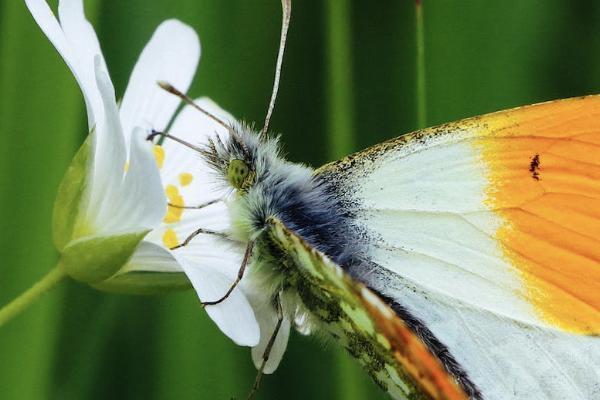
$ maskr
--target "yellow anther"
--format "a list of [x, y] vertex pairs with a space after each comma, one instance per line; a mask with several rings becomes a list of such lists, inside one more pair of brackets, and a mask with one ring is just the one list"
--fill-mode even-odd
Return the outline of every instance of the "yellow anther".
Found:
[[183, 172], [185, 173], [183, 173], [179, 174], [179, 181], [181, 185], [182, 186], [186, 186], [190, 184], [192, 182], [193, 178], [192, 174]]
[[154, 156], [159, 169], [163, 167], [165, 156], [164, 150], [162, 146], [158, 145], [154, 145], [153, 149], [154, 151]]
[[164, 233], [162, 238], [163, 242], [163, 243], [167, 248], [171, 248], [175, 247], [179, 245], [179, 243], [176, 232], [172, 229], [167, 229]]
[[[179, 190], [176, 186], [172, 185], [167, 185], [165, 191], [169, 204], [167, 212], [162, 222], [168, 223], [172, 223], [180, 221], [183, 213], [184, 209], [180, 207], [185, 206], [184, 201], [182, 196], [180, 195]], [[170, 205], [179, 206], [179, 207], [174, 207]]]
[[[172, 198], [179, 196], [179, 192], [178, 188], [174, 185], [167, 185], [166, 189], [165, 189], [167, 197]], [[173, 203], [172, 200], [171, 203]]]

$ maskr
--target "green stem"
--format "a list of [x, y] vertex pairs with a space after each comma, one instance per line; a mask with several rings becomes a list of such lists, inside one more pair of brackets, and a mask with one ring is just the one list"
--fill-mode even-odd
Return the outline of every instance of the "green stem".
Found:
[[417, 120], [418, 129], [425, 128], [427, 123], [426, 106], [426, 83], [425, 60], [425, 47], [424, 32], [423, 9], [422, 0], [416, 0], [415, 4], [416, 28], [416, 84]]
[[60, 264], [47, 273], [44, 277], [16, 298], [2, 308], [0, 310], [0, 328], [13, 318], [18, 315], [23, 311], [43, 294], [53, 287], [64, 278], [66, 274]]

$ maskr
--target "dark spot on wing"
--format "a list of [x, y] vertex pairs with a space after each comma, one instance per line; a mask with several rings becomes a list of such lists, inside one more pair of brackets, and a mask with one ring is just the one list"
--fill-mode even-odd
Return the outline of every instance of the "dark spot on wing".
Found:
[[531, 172], [532, 178], [536, 180], [540, 180], [540, 171], [539, 173], [540, 167], [540, 158], [539, 154], [535, 154], [531, 159], [529, 170]]

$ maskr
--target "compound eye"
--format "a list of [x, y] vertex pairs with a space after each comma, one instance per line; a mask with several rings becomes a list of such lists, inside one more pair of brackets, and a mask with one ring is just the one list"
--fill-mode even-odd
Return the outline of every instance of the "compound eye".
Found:
[[237, 189], [246, 189], [247, 184], [247, 180], [250, 173], [250, 169], [247, 164], [243, 161], [238, 159], [233, 159], [229, 164], [227, 173], [227, 177], [232, 186]]

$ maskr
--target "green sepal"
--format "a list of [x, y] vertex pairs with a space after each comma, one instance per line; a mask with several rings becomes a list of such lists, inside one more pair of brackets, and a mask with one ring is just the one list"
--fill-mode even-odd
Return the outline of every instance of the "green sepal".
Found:
[[108, 236], [94, 236], [77, 239], [71, 242], [65, 246], [61, 253], [61, 262], [70, 277], [89, 284], [96, 284], [108, 279], [117, 273], [128, 261], [133, 254], [141, 240], [146, 236], [149, 230]]
[[181, 272], [166, 272], [144, 271], [131, 271], [124, 273], [115, 275], [109, 279], [93, 285], [94, 288], [108, 292], [125, 294], [146, 295], [162, 294], [169, 293], [173, 291], [186, 290], [192, 287], [185, 273]]
[[87, 189], [90, 172], [91, 161], [90, 156], [91, 150], [92, 134], [90, 134], [80, 148], [71, 162], [59, 186], [54, 205], [52, 227], [54, 244], [61, 253], [65, 247], [72, 240], [84, 198], [84, 194]]

